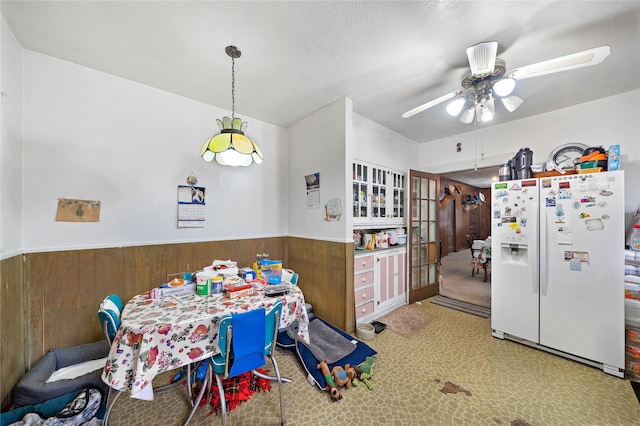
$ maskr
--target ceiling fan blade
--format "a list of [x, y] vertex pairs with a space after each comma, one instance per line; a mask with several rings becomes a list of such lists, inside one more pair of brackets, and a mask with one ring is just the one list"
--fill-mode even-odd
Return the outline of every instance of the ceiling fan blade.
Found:
[[492, 42], [486, 42], [477, 44], [466, 49], [469, 63], [471, 71], [474, 76], [479, 76], [491, 74], [494, 71], [497, 52], [498, 43], [494, 41]]
[[592, 49], [583, 51], [541, 62], [529, 65], [512, 70], [508, 73], [515, 79], [520, 80], [558, 72], [575, 69], [598, 64], [604, 60], [610, 53], [610, 46], [602, 46]]
[[421, 112], [434, 106], [453, 98], [462, 94], [466, 90], [460, 89], [442, 96], [419, 106], [413, 109], [402, 114], [402, 118], [408, 118]]

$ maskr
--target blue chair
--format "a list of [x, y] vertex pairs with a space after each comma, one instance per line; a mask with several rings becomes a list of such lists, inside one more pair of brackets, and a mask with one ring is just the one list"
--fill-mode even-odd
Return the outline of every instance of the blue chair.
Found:
[[[115, 294], [106, 297], [101, 303], [97, 314], [102, 330], [109, 345], [111, 346], [122, 320], [120, 318], [124, 306], [120, 297]], [[106, 403], [106, 410], [103, 421], [103, 425], [108, 425], [109, 417], [111, 411], [122, 392], [118, 392], [111, 402], [112, 388], [109, 386]]]
[[120, 297], [114, 293], [112, 295], [108, 296], [103, 300], [97, 313], [101, 326], [101, 327], [110, 346], [112, 342], [120, 325], [120, 317], [124, 306]]
[[299, 274], [290, 269], [283, 269], [282, 272], [282, 280], [287, 281], [294, 285], [298, 285]]
[[[292, 380], [282, 377], [275, 357], [276, 337], [283, 304], [278, 300], [267, 314], [264, 308], [222, 317], [219, 323], [219, 332], [218, 341], [220, 353], [210, 358], [210, 366], [215, 377], [220, 395], [223, 424], [226, 424], [226, 403], [224, 396], [223, 379], [236, 376], [250, 371], [259, 377], [278, 382], [281, 414], [281, 424], [285, 425], [285, 418], [284, 395], [282, 387], [282, 382], [288, 382]], [[271, 360], [276, 376], [269, 376], [255, 370], [266, 365], [266, 357]], [[230, 358], [233, 352], [233, 360]]]
[[118, 317], [120, 317], [124, 308], [124, 305], [120, 297], [116, 293], [108, 296], [101, 302], [100, 309], [108, 309], [113, 311], [117, 313]]

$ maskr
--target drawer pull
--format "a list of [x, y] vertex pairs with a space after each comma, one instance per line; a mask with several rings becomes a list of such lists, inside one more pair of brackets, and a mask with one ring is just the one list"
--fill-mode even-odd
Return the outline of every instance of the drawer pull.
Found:
[[363, 267], [367, 266], [367, 262], [365, 261], [363, 261], [362, 264]]
[[366, 308], [364, 308], [360, 311], [363, 313], [366, 313]]
[[368, 298], [367, 297], [367, 296], [364, 292], [362, 295], [363, 300], [364, 299]]
[[364, 283], [367, 281], [365, 277], [361, 278], [361, 281]]

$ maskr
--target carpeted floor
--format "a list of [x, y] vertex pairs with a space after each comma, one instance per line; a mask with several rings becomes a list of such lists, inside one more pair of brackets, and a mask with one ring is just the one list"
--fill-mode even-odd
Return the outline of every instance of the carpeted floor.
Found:
[[484, 277], [484, 273], [481, 269], [479, 274], [472, 277], [471, 256], [469, 249], [451, 253], [441, 259], [440, 273], [441, 277], [440, 294], [446, 297], [489, 308], [491, 307], [491, 277], [489, 273], [487, 282], [483, 281]]
[[[363, 385], [341, 390], [343, 397], [339, 402], [331, 402], [327, 393], [308, 383], [305, 372], [293, 353], [278, 349], [277, 354], [281, 372], [294, 381], [284, 385], [287, 421], [290, 426], [355, 424], [379, 426], [388, 425], [636, 425], [640, 416], [640, 407], [629, 380], [612, 377], [597, 369], [513, 342], [497, 339], [491, 336], [490, 320], [436, 305], [427, 300], [411, 306], [435, 318], [409, 339], [387, 329], [366, 342], [379, 353], [374, 367], [372, 391]], [[184, 388], [178, 387], [156, 395], [154, 401], [135, 400], [125, 396], [117, 401], [111, 422], [112, 426], [181, 425], [189, 408]], [[279, 396], [275, 386], [270, 392], [257, 394], [230, 414], [227, 425], [279, 425]], [[220, 416], [207, 417], [209, 409], [199, 409], [190, 425], [220, 425]]]

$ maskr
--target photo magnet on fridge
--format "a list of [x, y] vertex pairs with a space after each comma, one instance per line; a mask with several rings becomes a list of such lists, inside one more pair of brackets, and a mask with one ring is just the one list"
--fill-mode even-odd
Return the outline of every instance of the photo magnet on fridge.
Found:
[[572, 271], [581, 271], [581, 264], [580, 260], [576, 259], [570, 259], [569, 264], [571, 272]]

